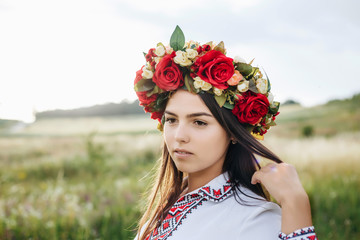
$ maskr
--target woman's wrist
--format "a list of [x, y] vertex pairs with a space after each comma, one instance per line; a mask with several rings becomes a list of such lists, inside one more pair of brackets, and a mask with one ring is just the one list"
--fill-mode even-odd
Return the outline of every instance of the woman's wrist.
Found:
[[282, 233], [289, 234], [298, 229], [306, 227], [312, 226], [311, 212], [310, 203], [308, 196], [305, 191], [304, 192], [300, 192], [287, 197], [281, 202], [282, 214]]
[[302, 191], [299, 191], [288, 193], [283, 197], [279, 203], [283, 209], [284, 206], [292, 207], [300, 205], [308, 204], [309, 206], [309, 198], [305, 190], [300, 190]]

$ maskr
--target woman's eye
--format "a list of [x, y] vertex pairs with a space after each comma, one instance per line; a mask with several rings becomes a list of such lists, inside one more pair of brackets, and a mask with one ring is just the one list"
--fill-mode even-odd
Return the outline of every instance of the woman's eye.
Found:
[[196, 125], [201, 126], [206, 126], [207, 124], [207, 123], [202, 121], [196, 120], [195, 123]]
[[175, 123], [176, 119], [174, 118], [165, 118], [165, 122], [168, 123], [173, 124], [171, 123]]

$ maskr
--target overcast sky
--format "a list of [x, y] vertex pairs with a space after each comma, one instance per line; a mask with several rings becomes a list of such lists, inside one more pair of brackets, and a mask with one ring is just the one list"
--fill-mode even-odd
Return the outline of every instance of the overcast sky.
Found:
[[176, 25], [180, 26], [185, 33], [186, 41], [191, 39], [204, 43], [211, 41], [224, 41], [228, 57], [240, 56], [249, 61], [255, 57], [254, 64], [266, 69], [272, 84], [272, 91], [276, 100], [294, 99], [306, 106], [310, 106], [323, 103], [330, 99], [348, 97], [360, 91], [360, 31], [359, 2], [354, 0], [339, 1], [275, 0], [223, 0], [219, 1], [199, 0], [165, 1], [155, 0], [127, 1], [111, 0], [0, 0], [0, 118], [31, 120], [33, 110], [40, 111], [59, 108], [67, 109], [111, 102], [119, 102], [125, 99], [132, 101], [136, 98], [133, 88], [135, 73], [145, 62], [142, 52], [146, 52], [160, 41], [167, 45]]

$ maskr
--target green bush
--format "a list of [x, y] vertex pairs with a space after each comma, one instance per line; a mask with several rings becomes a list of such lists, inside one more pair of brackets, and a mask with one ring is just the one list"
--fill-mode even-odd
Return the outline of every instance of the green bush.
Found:
[[314, 128], [312, 126], [308, 125], [306, 127], [305, 125], [302, 129], [302, 136], [305, 137], [312, 137], [314, 134]]

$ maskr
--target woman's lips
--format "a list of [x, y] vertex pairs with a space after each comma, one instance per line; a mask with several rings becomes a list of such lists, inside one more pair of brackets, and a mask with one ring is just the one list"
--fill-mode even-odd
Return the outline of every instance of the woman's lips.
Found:
[[194, 154], [186, 150], [182, 149], [175, 149], [174, 154], [175, 156], [181, 158], [185, 158], [190, 156]]

